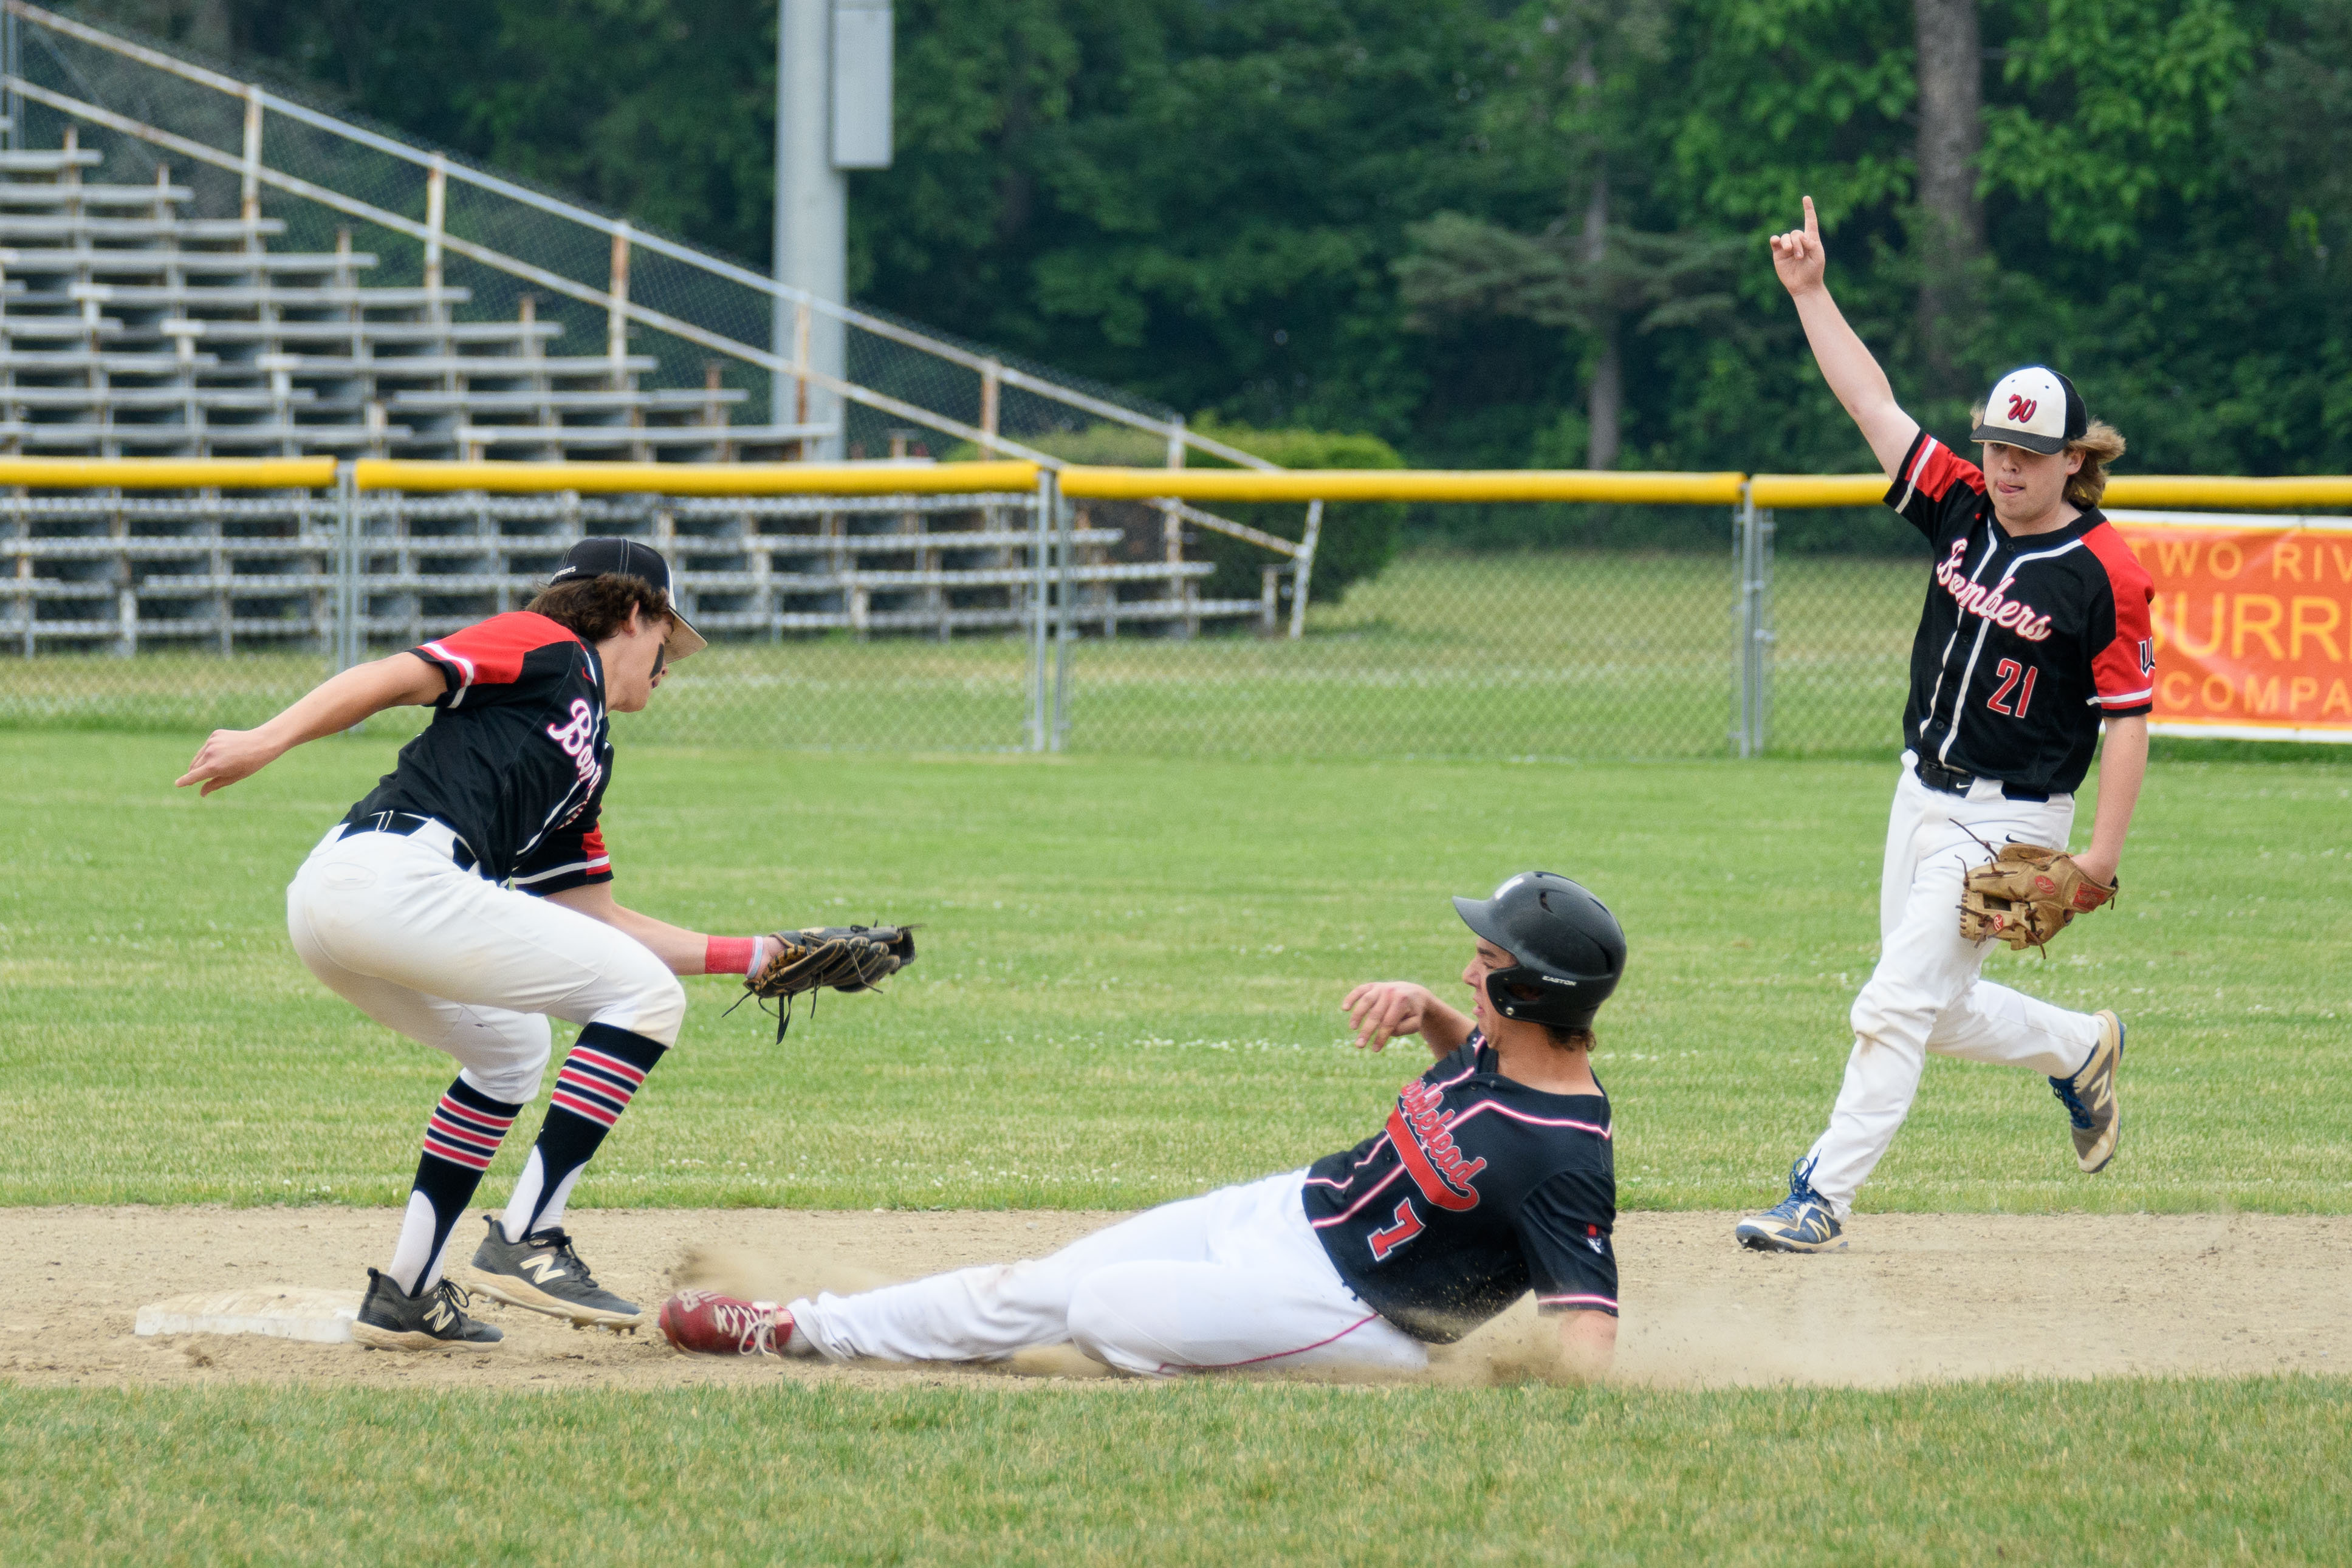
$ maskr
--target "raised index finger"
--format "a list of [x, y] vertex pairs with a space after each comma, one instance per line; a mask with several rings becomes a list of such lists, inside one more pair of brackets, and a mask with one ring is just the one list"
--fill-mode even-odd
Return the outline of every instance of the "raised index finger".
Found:
[[1802, 208], [1804, 215], [1804, 228], [1808, 239], [1819, 243], [1818, 221], [1812, 197], [1807, 195], [1802, 197]]

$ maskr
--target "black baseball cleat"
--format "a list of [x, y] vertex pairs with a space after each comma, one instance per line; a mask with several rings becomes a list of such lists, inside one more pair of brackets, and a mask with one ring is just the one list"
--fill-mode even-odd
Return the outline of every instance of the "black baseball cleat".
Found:
[[503, 1338], [500, 1329], [469, 1317], [464, 1310], [470, 1301], [470, 1292], [446, 1279], [414, 1297], [403, 1291], [392, 1279], [370, 1268], [370, 1283], [351, 1333], [357, 1343], [377, 1349], [426, 1351], [438, 1349], [485, 1350], [497, 1346]]
[[562, 1229], [539, 1231], [518, 1242], [508, 1242], [497, 1217], [485, 1216], [489, 1229], [471, 1261], [478, 1289], [489, 1296], [510, 1304], [567, 1319], [576, 1326], [634, 1330], [643, 1322], [644, 1312], [637, 1305], [599, 1287], [574, 1249], [572, 1239]]

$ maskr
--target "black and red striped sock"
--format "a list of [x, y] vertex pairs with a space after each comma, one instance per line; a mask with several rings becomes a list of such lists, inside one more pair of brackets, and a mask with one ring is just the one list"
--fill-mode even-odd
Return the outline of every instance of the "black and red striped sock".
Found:
[[549, 1113], [501, 1220], [507, 1239], [511, 1242], [560, 1225], [572, 1186], [667, 1048], [649, 1038], [608, 1025], [593, 1023], [584, 1028], [564, 1062], [551, 1092]]
[[522, 1105], [497, 1101], [473, 1088], [461, 1077], [451, 1083], [427, 1121], [422, 1153], [398, 1242], [387, 1275], [411, 1296], [437, 1281], [449, 1237]]

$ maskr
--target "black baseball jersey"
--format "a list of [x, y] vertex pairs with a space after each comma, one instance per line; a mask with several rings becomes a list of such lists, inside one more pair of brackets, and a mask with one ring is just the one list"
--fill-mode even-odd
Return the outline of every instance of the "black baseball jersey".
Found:
[[593, 650], [567, 628], [541, 615], [520, 612], [503, 614], [410, 650], [442, 670], [447, 685], [426, 728], [400, 751], [396, 767], [345, 819], [352, 822], [383, 810], [400, 810], [434, 818], [451, 827], [475, 852], [481, 875], [540, 895], [612, 879], [599, 823], [602, 801], [612, 767], [602, 664]]
[[2153, 694], [2152, 581], [2121, 537], [2095, 508], [2057, 531], [2013, 538], [1998, 524], [1982, 471], [1923, 432], [1916, 439], [1885, 499], [1928, 538], [1937, 557], [1914, 644], [1905, 720], [1906, 744], [1922, 759], [2030, 790], [2068, 794], [2081, 784], [2095, 753], [2102, 719], [2150, 712]]
[[1382, 1132], [1351, 1150], [1329, 1155], [1311, 1166], [1303, 1190], [1306, 1211], [1339, 1274], [1365, 1303], [1411, 1335], [1432, 1343], [1452, 1343], [1533, 1289], [1542, 1312], [1592, 1310], [1616, 1315], [1617, 1273], [1611, 1239], [1615, 1215], [1611, 1115], [1606, 1095], [1566, 1096], [1536, 1090], [1499, 1075], [1495, 1053], [1476, 1034], [1403, 1088]]

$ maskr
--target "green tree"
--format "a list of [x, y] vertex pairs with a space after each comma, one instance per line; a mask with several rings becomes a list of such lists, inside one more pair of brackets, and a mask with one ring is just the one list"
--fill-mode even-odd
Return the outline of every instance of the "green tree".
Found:
[[[860, 298], [960, 333], [1246, 425], [1373, 433], [1422, 464], [1575, 465], [1603, 451], [1607, 348], [1613, 342], [1621, 465], [1853, 469], [1869, 458], [1819, 382], [1760, 246], [1811, 193], [1828, 226], [1840, 298], [1922, 417], [1952, 435], [1985, 372], [2032, 358], [2062, 364], [2134, 442], [2126, 469], [2272, 471], [2352, 468], [2345, 131], [2352, 43], [2347, 0], [1647, 0], [1627, 9], [1588, 0], [1007, 0], [984, 7], [900, 0], [898, 164], [852, 177], [853, 276]], [[768, 252], [774, 0], [82, 0], [83, 15], [130, 20], [204, 53], [761, 264]], [[1927, 150], [1930, 121], [1967, 131], [1967, 109], [1922, 103], [1937, 68], [1979, 89], [1980, 152]], [[1977, 25], [1985, 67], [1972, 75], [1963, 47], [1917, 48], [1928, 12]], [[1921, 214], [1967, 214], [1981, 205], [1982, 253], [1932, 244]], [[1729, 307], [1680, 320], [1658, 304], [1721, 294]]]
[[1645, 234], [1615, 219], [1645, 162], [1643, 102], [1666, 56], [1666, 6], [1659, 0], [1606, 6], [1573, 1], [1524, 5], [1493, 29], [1491, 48], [1505, 63], [1501, 81], [1486, 101], [1486, 143], [1507, 145], [1512, 160], [1537, 181], [1551, 171], [1560, 211], [1535, 235], [1461, 213], [1444, 212], [1407, 230], [1413, 250], [1395, 265], [1411, 325], [1424, 331], [1483, 316], [1570, 330], [1582, 350], [1587, 467], [1617, 466], [1622, 435], [1626, 332], [1697, 322], [1730, 302], [1718, 287], [1727, 246], [1708, 235]]

